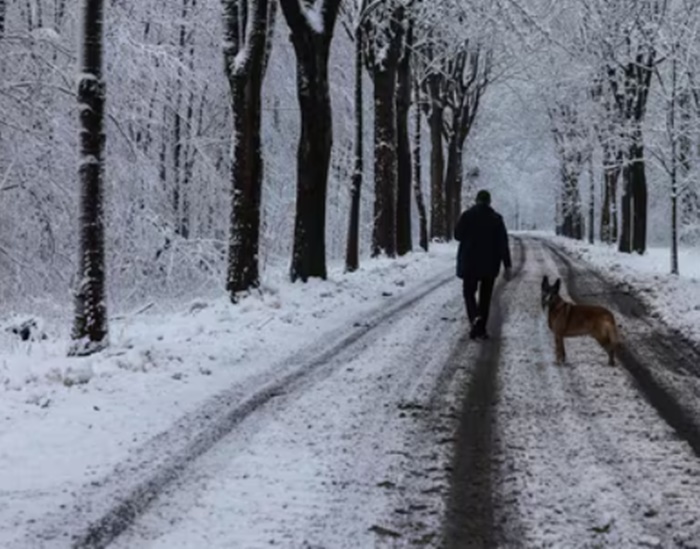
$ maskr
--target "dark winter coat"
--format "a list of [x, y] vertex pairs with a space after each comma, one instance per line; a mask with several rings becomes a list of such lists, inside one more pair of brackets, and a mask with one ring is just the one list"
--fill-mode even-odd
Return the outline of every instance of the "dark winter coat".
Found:
[[466, 276], [477, 278], [490, 277], [496, 278], [499, 274], [501, 262], [505, 268], [511, 268], [511, 260], [507, 233], [503, 218], [488, 205], [484, 204], [477, 204], [462, 213], [455, 230], [454, 235], [459, 244], [457, 260], [457, 276], [462, 279]]

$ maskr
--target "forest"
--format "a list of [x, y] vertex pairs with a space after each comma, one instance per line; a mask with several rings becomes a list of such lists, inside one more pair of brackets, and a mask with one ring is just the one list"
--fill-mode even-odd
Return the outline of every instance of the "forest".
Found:
[[678, 247], [696, 245], [700, 236], [700, 37], [700, 6], [692, 0], [214, 0], [0, 0], [0, 299], [6, 309], [73, 310], [73, 354], [88, 354], [107, 345], [109, 316], [152, 300], [181, 300], [225, 290], [233, 303], [263, 286], [267, 271], [285, 269], [292, 281], [327, 277], [327, 262], [342, 262], [350, 273], [374, 256], [396, 257], [450, 239], [456, 219], [481, 187], [489, 189], [510, 230], [546, 230], [577, 239], [606, 242], [623, 253], [643, 254], [651, 243], [669, 246], [669, 273], [679, 274]]

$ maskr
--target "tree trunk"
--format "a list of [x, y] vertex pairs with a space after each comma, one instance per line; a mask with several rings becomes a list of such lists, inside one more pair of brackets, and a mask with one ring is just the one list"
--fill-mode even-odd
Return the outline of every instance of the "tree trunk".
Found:
[[671, 274], [679, 275], [678, 241], [678, 213], [677, 184], [675, 172], [672, 176], [671, 199]]
[[445, 191], [445, 221], [447, 229], [446, 239], [450, 240], [455, 226], [461, 213], [463, 177], [463, 155], [464, 139], [461, 137], [460, 132], [455, 132], [451, 135], [448, 150], [447, 168], [446, 170], [444, 187]]
[[615, 177], [611, 182], [610, 190], [611, 206], [611, 218], [612, 222], [611, 227], [611, 241], [612, 243], [616, 242], [619, 237], [619, 218], [617, 193], [619, 174], [621, 170], [618, 169]]
[[397, 189], [396, 238], [397, 251], [399, 255], [404, 255], [412, 251], [411, 193], [412, 182], [410, 141], [409, 132], [409, 114], [411, 99], [411, 85], [410, 62], [411, 34], [409, 30], [401, 61], [398, 67], [397, 80], [396, 111], [397, 123], [397, 173], [398, 185]]
[[364, 161], [363, 150], [363, 133], [364, 129], [362, 75], [363, 70], [362, 41], [361, 27], [358, 25], [355, 32], [355, 104], [354, 169], [351, 190], [351, 203], [345, 267], [347, 272], [355, 272], [359, 267], [359, 236], [361, 193], [363, 178]]
[[436, 99], [432, 99], [432, 103], [430, 111], [429, 120], [431, 143], [431, 164], [430, 168], [431, 180], [431, 211], [430, 228], [431, 238], [443, 242], [446, 238], [445, 207], [443, 187], [444, 181], [443, 177], [444, 173], [444, 155], [442, 138], [443, 124], [443, 109]]
[[454, 128], [450, 134], [447, 149], [447, 163], [443, 187], [445, 192], [444, 209], [444, 220], [446, 228], [445, 240], [451, 240], [453, 230], [456, 223], [453, 210], [454, 204], [454, 196], [456, 189], [456, 182], [458, 174], [457, 160], [458, 152], [457, 142], [458, 138]]
[[604, 179], [603, 202], [601, 214], [601, 228], [600, 235], [601, 241], [611, 244], [618, 240], [617, 182], [621, 171], [618, 165], [604, 165]]
[[579, 187], [578, 174], [570, 173], [564, 173], [561, 205], [562, 225], [561, 231], [564, 236], [580, 240], [584, 238], [583, 224], [583, 217]]
[[311, 277], [318, 277], [323, 279], [327, 278], [325, 251], [325, 226], [327, 187], [332, 141], [332, 117], [328, 77], [328, 64], [329, 44], [321, 36], [299, 36], [292, 33], [292, 39], [297, 57], [297, 89], [301, 118], [301, 127], [297, 158], [297, 190], [294, 240], [290, 275], [293, 282], [299, 279], [305, 282]]
[[627, 165], [623, 169], [623, 192], [621, 204], [621, 225], [618, 246], [619, 251], [625, 253], [631, 253], [632, 249], [632, 194], [630, 178], [628, 174], [631, 166]]
[[262, 71], [254, 70], [250, 77], [243, 75], [233, 78], [231, 82], [233, 122], [233, 161], [231, 167], [232, 195], [232, 203], [229, 245], [229, 258], [226, 288], [233, 302], [237, 302], [237, 294], [259, 286], [259, 271], [258, 262], [261, 195], [263, 176], [262, 150], [260, 133], [261, 117], [261, 91], [263, 79]]
[[[233, 156], [230, 168], [232, 200], [226, 288], [232, 301], [236, 303], [239, 294], [259, 286], [259, 248], [262, 188], [264, 171], [262, 156], [261, 129], [261, 91], [266, 70], [267, 52], [274, 20], [275, 4], [265, 0], [258, 0], [250, 7], [237, 0], [232, 0], [224, 3], [224, 30], [225, 34], [224, 63], [231, 94]], [[254, 31], [249, 36], [241, 32], [241, 26], [252, 25]], [[242, 63], [238, 57], [245, 51], [245, 59]]]
[[321, 13], [320, 29], [310, 23], [309, 16], [304, 12], [308, 3], [297, 0], [279, 0], [291, 33], [291, 40], [296, 53], [297, 75], [297, 92], [301, 115], [299, 144], [297, 151], [297, 191], [294, 239], [290, 275], [293, 282], [299, 279], [305, 282], [310, 277], [327, 278], [325, 251], [325, 228], [327, 185], [332, 145], [332, 115], [328, 76], [328, 65], [330, 46], [341, 0], [325, 0]]
[[374, 167], [375, 187], [374, 220], [372, 240], [372, 255], [376, 256], [383, 253], [392, 258], [396, 255], [396, 193], [398, 172], [397, 168], [396, 95], [396, 71], [389, 66], [382, 70], [375, 70], [373, 75], [374, 87], [375, 122], [374, 145]]
[[68, 353], [74, 355], [85, 355], [101, 350], [107, 343], [107, 321], [105, 297], [105, 270], [103, 188], [105, 135], [103, 130], [105, 98], [106, 94], [102, 71], [103, 0], [86, 0], [83, 12], [83, 52], [81, 76], [78, 87], [78, 96], [80, 124], [80, 175], [81, 199], [79, 223], [80, 227], [79, 282], [75, 297], [75, 316], [72, 337], [75, 341]]
[[421, 162], [421, 135], [422, 131], [421, 124], [420, 91], [417, 82], [415, 88], [415, 101], [414, 116], [415, 120], [414, 137], [413, 164], [413, 181], [418, 213], [419, 227], [419, 245], [424, 251], [428, 251], [429, 244], [426, 207], [422, 190], [422, 181], [421, 173], [422, 169]]
[[631, 179], [632, 201], [633, 212], [632, 213], [632, 250], [641, 255], [645, 253], [646, 247], [647, 219], [647, 210], [648, 200], [646, 176], [645, 172], [644, 153], [643, 145], [639, 142], [634, 144], [631, 150], [631, 164], [630, 171]]
[[183, 233], [182, 220], [184, 208], [183, 204], [185, 200], [182, 184], [183, 180], [182, 174], [184, 165], [183, 152], [184, 145], [183, 118], [181, 111], [185, 86], [183, 80], [183, 70], [187, 40], [186, 22], [188, 18], [189, 8], [189, 0], [182, 0], [182, 4], [178, 43], [177, 96], [175, 104], [174, 117], [172, 160], [173, 172], [173, 189], [172, 193], [175, 234], [187, 238]]
[[595, 183], [593, 163], [592, 154], [588, 161], [589, 175], [589, 208], [588, 215], [589, 213], [588, 226], [588, 240], [590, 244], [594, 244], [595, 224]]

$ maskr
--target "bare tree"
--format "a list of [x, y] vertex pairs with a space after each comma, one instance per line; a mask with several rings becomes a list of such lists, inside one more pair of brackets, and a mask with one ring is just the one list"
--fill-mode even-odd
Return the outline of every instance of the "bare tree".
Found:
[[263, 171], [261, 136], [261, 91], [270, 51], [276, 5], [275, 0], [223, 0], [225, 33], [224, 64], [231, 94], [233, 157], [231, 165], [232, 200], [227, 281], [226, 287], [232, 301], [236, 302], [238, 294], [259, 286], [259, 269], [258, 265]]
[[328, 77], [328, 62], [330, 47], [341, 0], [280, 0], [283, 13], [291, 31], [291, 39], [297, 57], [297, 92], [300, 106], [301, 128], [297, 159], [297, 195], [294, 240], [290, 279], [306, 281], [310, 277], [326, 278], [325, 237], [325, 219], [328, 175], [332, 142], [332, 118]]
[[359, 238], [361, 194], [363, 179], [364, 162], [363, 145], [364, 122], [363, 115], [363, 89], [362, 85], [363, 69], [363, 55], [362, 20], [365, 14], [366, 0], [359, 0], [354, 13], [350, 14], [350, 24], [346, 24], [346, 29], [354, 44], [354, 69], [355, 73], [354, 102], [355, 129], [354, 138], [354, 162], [351, 186], [351, 201], [345, 262], [345, 268], [347, 272], [355, 272], [359, 267]]
[[75, 315], [72, 337], [75, 341], [69, 352], [73, 355], [89, 354], [100, 350], [106, 346], [108, 333], [105, 296], [105, 263], [103, 190], [104, 168], [104, 148], [105, 140], [104, 129], [105, 83], [103, 79], [103, 0], [85, 0], [83, 13], [82, 71], [78, 86], [78, 97], [80, 124], [80, 183], [81, 187], [80, 212], [80, 242], [78, 286], [75, 296]]
[[419, 230], [419, 245], [424, 251], [428, 251], [429, 244], [427, 214], [422, 187], [421, 141], [422, 126], [421, 122], [422, 116], [420, 104], [421, 96], [419, 85], [414, 78], [414, 95], [415, 99], [414, 114], [414, 132], [413, 137], [414, 141], [413, 156], [413, 182], [417, 208], [418, 212]]
[[547, 111], [550, 119], [552, 134], [560, 160], [561, 186], [558, 208], [557, 232], [565, 236], [577, 239], [584, 239], [584, 225], [579, 183], [580, 176], [585, 162], [588, 158], [589, 140], [586, 130], [575, 107], [576, 101], [570, 97], [566, 97], [559, 93], [556, 99], [551, 99]]
[[446, 208], [444, 184], [445, 162], [443, 139], [444, 131], [444, 115], [446, 104], [447, 79], [444, 63], [439, 44], [429, 33], [420, 50], [420, 58], [421, 88], [424, 97], [420, 103], [427, 117], [430, 137], [430, 233], [431, 239], [442, 240], [447, 240], [450, 235], [446, 221]]
[[397, 123], [396, 97], [398, 68], [402, 52], [404, 7], [393, 0], [389, 0], [373, 11], [371, 16], [366, 18], [363, 33], [365, 46], [364, 60], [373, 83], [374, 105], [374, 169], [375, 187], [374, 220], [372, 239], [372, 256], [383, 253], [391, 257], [396, 254], [396, 203], [398, 179]]
[[646, 115], [652, 76], [658, 61], [657, 43], [659, 28], [666, 14], [667, 2], [663, 0], [646, 0], [620, 7], [609, 4], [596, 4], [593, 8], [604, 32], [601, 42], [601, 51], [607, 77], [607, 81], [621, 125], [620, 132], [624, 139], [625, 160], [622, 172], [623, 185], [622, 208], [622, 223], [618, 245], [620, 251], [629, 253], [633, 251], [642, 254], [646, 251], [648, 195], [645, 166], [644, 143], [642, 126]]
[[411, 193], [412, 181], [411, 150], [409, 132], [409, 114], [411, 103], [411, 54], [414, 42], [414, 33], [413, 16], [409, 15], [406, 19], [406, 27], [403, 37], [400, 58], [397, 69], [396, 112], [397, 154], [396, 246], [398, 255], [404, 255], [412, 251]]
[[700, 130], [690, 99], [693, 90], [694, 56], [697, 29], [700, 22], [700, 11], [695, 3], [683, 5], [675, 5], [668, 17], [659, 40], [659, 49], [663, 52], [664, 64], [655, 71], [659, 84], [659, 88], [665, 119], [658, 136], [652, 142], [650, 149], [652, 157], [668, 175], [669, 185], [668, 190], [671, 214], [670, 219], [670, 269], [672, 274], [679, 274], [679, 244], [683, 221], [683, 199], [692, 187], [692, 143], [697, 143], [700, 136]]
[[450, 62], [449, 92], [447, 96], [447, 104], [450, 114], [447, 126], [446, 137], [448, 148], [447, 168], [445, 174], [445, 219], [448, 227], [454, 227], [461, 212], [461, 204], [463, 180], [463, 162], [465, 142], [473, 126], [481, 101], [490, 81], [492, 66], [492, 51], [478, 43], [474, 44], [467, 39], [458, 48], [454, 57]]

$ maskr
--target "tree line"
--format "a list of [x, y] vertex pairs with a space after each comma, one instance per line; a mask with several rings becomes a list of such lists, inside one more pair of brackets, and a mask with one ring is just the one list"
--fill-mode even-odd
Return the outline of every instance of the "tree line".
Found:
[[[420, 190], [420, 169], [413, 164], [408, 117], [412, 104], [416, 113], [415, 150], [420, 149], [420, 112], [429, 120], [431, 140], [431, 198], [430, 237], [449, 240], [462, 203], [462, 160], [464, 145], [492, 72], [493, 53], [477, 33], [464, 39], [436, 27], [439, 17], [448, 13], [447, 6], [441, 6], [439, 15], [432, 4], [391, 0], [342, 4], [340, 0], [279, 0], [296, 58], [296, 88], [300, 119], [296, 164], [296, 206], [290, 276], [292, 281], [327, 277], [325, 233], [327, 190], [333, 140], [333, 117], [329, 84], [329, 58], [337, 20], [341, 17], [349, 36], [355, 43], [355, 90], [356, 142], [347, 246], [346, 269], [351, 272], [359, 267], [359, 198], [363, 182], [363, 67], [372, 81], [374, 114], [374, 201], [371, 255], [399, 256], [412, 251], [411, 189]], [[277, 10], [276, 0], [223, 0], [223, 64], [230, 91], [232, 159], [230, 165], [231, 205], [226, 288], [233, 303], [260, 284], [260, 242], [261, 198], [265, 183], [262, 126], [262, 92], [273, 40]], [[107, 341], [104, 269], [103, 181], [105, 76], [102, 65], [103, 6], [101, 0], [87, 0], [83, 16], [82, 72], [79, 85], [81, 210], [80, 281], [76, 295], [73, 354], [86, 354], [100, 349]], [[422, 247], [428, 248], [426, 209], [421, 192], [416, 192]], [[185, 216], [179, 227], [181, 237], [188, 237]], [[173, 201], [180, 208], [180, 187], [175, 187]], [[451, 27], [458, 35], [467, 32], [467, 26]], [[185, 53], [186, 32], [179, 43]], [[178, 148], [180, 128], [175, 126]]]
[[[520, 44], [535, 51], [547, 43], [547, 54], [539, 57], [545, 62], [532, 70], [531, 76], [544, 83], [542, 93], [560, 166], [560, 187], [557, 203], [557, 233], [574, 238], [594, 240], [597, 231], [600, 241], [616, 246], [620, 252], [644, 254], [648, 244], [649, 220], [649, 167], [655, 172], [654, 185], [663, 185], [667, 203], [671, 252], [670, 272], [678, 274], [678, 243], [685, 233], [689, 241], [695, 241], [699, 217], [698, 153], [700, 149], [700, 122], [698, 75], [700, 67], [700, 5], [696, 2], [665, 0], [624, 0], [618, 3], [599, 0], [566, 0], [548, 12], [541, 12], [545, 2], [510, 0], [506, 4], [512, 26], [522, 29]], [[581, 183], [587, 177], [590, 186], [588, 205], [583, 205]]]

